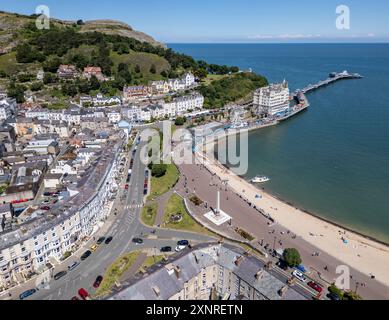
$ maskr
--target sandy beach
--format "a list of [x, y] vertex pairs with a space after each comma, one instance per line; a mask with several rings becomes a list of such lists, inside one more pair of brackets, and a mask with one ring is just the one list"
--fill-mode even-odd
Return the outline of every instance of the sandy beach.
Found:
[[[378, 281], [389, 287], [389, 246], [375, 241], [354, 232], [345, 230], [344, 228], [340, 227], [309, 214], [286, 203], [267, 193], [241, 178], [225, 167], [212, 157], [206, 156], [213, 152], [213, 143], [210, 142], [203, 146], [196, 154], [198, 161], [202, 163], [208, 170], [216, 175], [221, 179], [227, 182], [230, 188], [257, 207], [262, 209], [274, 219], [276, 223], [282, 226], [311, 244], [320, 250], [341, 261], [346, 265], [351, 267], [368, 276], [374, 275]], [[262, 198], [257, 198], [259, 194]], [[206, 150], [207, 154], [203, 151]]]

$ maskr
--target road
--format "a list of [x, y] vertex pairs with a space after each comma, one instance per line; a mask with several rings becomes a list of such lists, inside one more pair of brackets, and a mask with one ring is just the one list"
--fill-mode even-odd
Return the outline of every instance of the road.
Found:
[[[144, 146], [145, 142], [141, 142], [134, 158], [134, 163], [132, 171], [132, 175], [126, 197], [124, 202], [117, 201], [116, 205], [113, 207], [113, 211], [117, 208], [117, 215], [111, 214], [112, 223], [106, 231], [97, 232], [94, 236], [96, 240], [101, 236], [113, 236], [113, 241], [107, 245], [103, 242], [93, 254], [65, 276], [58, 280], [51, 279], [46, 285], [27, 299], [34, 300], [68, 300], [77, 295], [78, 288], [85, 288], [90, 294], [94, 294], [93, 283], [98, 275], [103, 275], [109, 266], [120, 256], [131, 251], [136, 250], [149, 248], [154, 249], [159, 249], [164, 246], [168, 246], [175, 247], [178, 240], [186, 239], [194, 243], [213, 241], [215, 239], [202, 235], [186, 232], [147, 227], [140, 222], [140, 215], [144, 199], [143, 190], [146, 166], [140, 161], [139, 150]], [[67, 270], [67, 266], [73, 262], [78, 261], [84, 250], [81, 250], [71, 258], [67, 260], [65, 264], [56, 266], [52, 274], [53, 275], [63, 270]], [[29, 282], [29, 283], [16, 288], [10, 291], [13, 299], [18, 299], [19, 294], [24, 291], [36, 287]], [[137, 245], [132, 242], [133, 237], [140, 237], [144, 239], [143, 245]], [[124, 173], [127, 174], [130, 160], [127, 163]], [[124, 191], [125, 177], [120, 188]], [[3, 294], [0, 298], [5, 298], [8, 296]], [[133, 154], [131, 149], [129, 155]], [[120, 191], [117, 196], [120, 198]]]

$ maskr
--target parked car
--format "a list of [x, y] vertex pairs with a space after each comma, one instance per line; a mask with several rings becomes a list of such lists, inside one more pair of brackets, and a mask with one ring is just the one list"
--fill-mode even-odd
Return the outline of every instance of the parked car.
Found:
[[103, 278], [101, 275], [97, 277], [93, 285], [94, 288], [98, 288], [100, 285], [103, 279]]
[[25, 291], [19, 295], [20, 300], [26, 299], [28, 297], [32, 295], [36, 292], [36, 289], [31, 289], [26, 291]]
[[51, 209], [50, 208], [49, 206], [43, 206], [39, 209], [47, 211]]
[[172, 251], [172, 247], [168, 246], [164, 246], [166, 247], [163, 247], [159, 250], [162, 252], [171, 252]]
[[70, 299], [73, 300], [81, 300], [76, 296], [74, 296]]
[[189, 241], [187, 240], [181, 240], [177, 242], [177, 245], [180, 246], [189, 246]]
[[143, 239], [139, 238], [134, 238], [133, 237], [132, 242], [138, 244], [142, 244], [143, 243]]
[[58, 280], [63, 277], [67, 274], [67, 271], [61, 271], [54, 275], [54, 279], [57, 280]]
[[306, 282], [307, 279], [306, 278], [303, 274], [303, 273], [297, 270], [294, 270], [292, 274], [293, 274], [293, 276], [302, 282]]
[[113, 237], [112, 236], [108, 237], [105, 241], [105, 244], [109, 244], [113, 239]]
[[88, 251], [85, 252], [81, 257], [81, 259], [82, 261], [87, 259], [92, 253], [92, 252], [88, 250]]
[[97, 244], [95, 244], [90, 247], [90, 251], [95, 252], [97, 249], [99, 245]]
[[330, 300], [336, 301], [340, 300], [340, 298], [337, 294], [333, 293], [328, 293], [327, 296]]
[[286, 262], [284, 260], [280, 260], [276, 265], [281, 269], [285, 271], [289, 270], [288, 269], [288, 266]]
[[178, 252], [179, 252], [185, 249], [187, 246], [178, 246], [180, 245], [176, 246], [175, 251]]
[[90, 300], [89, 294], [84, 288], [80, 288], [78, 291], [79, 296], [84, 300]]
[[107, 239], [104, 237], [100, 237], [97, 241], [96, 243], [99, 245], [105, 241], [103, 240]]
[[74, 262], [68, 266], [68, 271], [70, 271], [76, 268], [79, 264], [80, 263], [76, 261]]
[[321, 293], [322, 293], [323, 289], [323, 288], [316, 283], [312, 281], [310, 281], [309, 283], [308, 281], [308, 286], [315, 290], [316, 292]]
[[125, 190], [128, 190], [129, 189], [129, 185], [127, 183], [125, 186]]

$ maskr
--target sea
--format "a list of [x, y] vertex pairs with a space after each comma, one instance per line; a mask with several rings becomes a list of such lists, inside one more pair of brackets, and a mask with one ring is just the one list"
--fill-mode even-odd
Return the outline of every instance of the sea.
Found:
[[249, 133], [249, 169], [245, 176], [248, 180], [257, 175], [268, 175], [272, 180], [264, 185], [265, 189], [276, 196], [298, 207], [318, 216], [389, 244], [389, 44], [168, 44], [172, 49], [211, 63], [235, 65], [244, 70], [251, 69], [255, 72], [266, 76], [269, 82], [280, 82], [286, 79], [292, 91], [327, 78], [330, 72], [347, 70], [351, 72], [359, 73], [365, 77], [359, 80], [343, 80], [306, 95], [311, 106], [308, 110], [277, 126]]

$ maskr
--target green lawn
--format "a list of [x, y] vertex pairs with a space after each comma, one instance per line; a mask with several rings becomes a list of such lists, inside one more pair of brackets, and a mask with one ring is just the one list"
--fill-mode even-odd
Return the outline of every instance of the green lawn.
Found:
[[156, 218], [157, 213], [158, 205], [157, 203], [153, 203], [153, 204], [143, 207], [141, 215], [141, 219], [143, 223], [149, 226], [153, 226]]
[[154, 177], [151, 178], [151, 191], [148, 201], [153, 200], [167, 192], [176, 184], [179, 178], [179, 172], [177, 168], [174, 164], [168, 164], [166, 174], [162, 177], [158, 178]]
[[[185, 207], [183, 199], [177, 194], [173, 194], [169, 200], [165, 209], [163, 220], [163, 227], [171, 229], [182, 230], [206, 234], [211, 236], [220, 237], [215, 234], [209, 231], [198, 223], [190, 216]], [[180, 222], [176, 223], [170, 221], [170, 217], [176, 214], [182, 214], [182, 219]]]
[[124, 272], [128, 270], [138, 257], [141, 251], [135, 251], [124, 255], [118, 258], [107, 270], [104, 275], [103, 280], [99, 288], [96, 292], [96, 296], [102, 296], [109, 293], [114, 286], [116, 281], [118, 281]]

